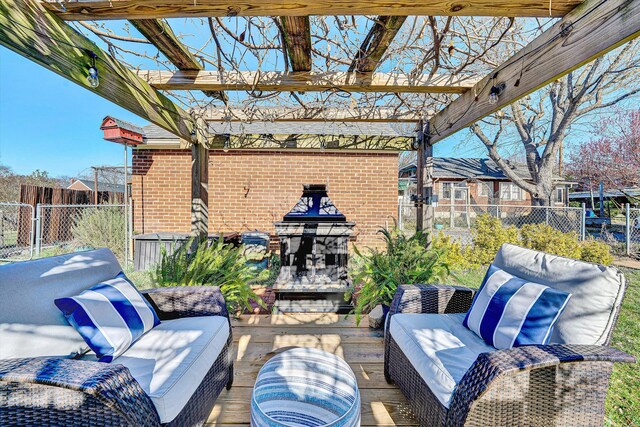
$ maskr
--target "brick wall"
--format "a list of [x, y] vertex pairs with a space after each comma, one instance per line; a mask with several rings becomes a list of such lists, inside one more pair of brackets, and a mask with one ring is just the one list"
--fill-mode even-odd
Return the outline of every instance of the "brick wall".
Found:
[[[394, 153], [346, 152], [332, 152], [316, 153], [289, 151], [232, 151], [228, 152], [212, 151], [209, 157], [209, 228], [211, 232], [240, 232], [257, 229], [274, 233], [273, 222], [278, 221], [291, 209], [300, 196], [305, 183], [328, 183], [329, 194], [335, 204], [355, 224], [356, 243], [360, 246], [377, 246], [380, 241], [376, 233], [379, 227], [391, 222], [397, 215], [397, 169], [398, 155]], [[190, 228], [190, 150], [134, 150], [133, 162], [132, 194], [134, 206], [134, 230], [138, 233], [163, 232], [188, 232]]]

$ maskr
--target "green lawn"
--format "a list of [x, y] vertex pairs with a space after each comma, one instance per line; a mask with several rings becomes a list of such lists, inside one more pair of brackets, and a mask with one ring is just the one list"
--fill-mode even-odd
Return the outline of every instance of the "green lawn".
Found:
[[[617, 364], [614, 369], [607, 398], [605, 425], [612, 426], [640, 426], [640, 373], [639, 364]], [[621, 268], [627, 280], [627, 290], [621, 313], [610, 345], [633, 355], [640, 361], [640, 270], [625, 269]], [[450, 284], [459, 284], [470, 287], [477, 288], [483, 280], [486, 268], [456, 273], [450, 278]]]

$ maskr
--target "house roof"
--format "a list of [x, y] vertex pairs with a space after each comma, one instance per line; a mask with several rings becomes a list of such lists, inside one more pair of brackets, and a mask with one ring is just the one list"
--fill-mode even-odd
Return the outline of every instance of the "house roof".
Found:
[[[436, 179], [468, 179], [491, 180], [507, 180], [509, 179], [493, 160], [485, 158], [465, 158], [433, 157], [433, 177]], [[517, 175], [525, 179], [531, 179], [527, 166], [522, 163], [508, 162]], [[416, 167], [415, 159], [400, 166], [400, 172], [417, 168]], [[554, 179], [559, 180], [562, 178], [558, 175], [554, 175]]]
[[117, 118], [113, 116], [106, 116], [103, 120], [103, 127], [104, 125], [105, 121], [110, 120], [114, 121], [117, 126], [117, 127], [131, 131], [139, 134], [143, 134], [144, 132], [143, 128], [131, 123]]
[[[209, 132], [213, 134], [246, 135], [258, 135], [262, 134], [283, 135], [363, 135], [370, 136], [415, 137], [415, 125], [406, 123], [366, 122], [339, 122], [280, 121], [276, 122], [209, 122]], [[143, 134], [146, 139], [179, 140], [176, 136], [154, 124], [143, 127]]]
[[[112, 191], [118, 193], [124, 193], [125, 189], [124, 185], [118, 184], [113, 184], [101, 182], [99, 180], [98, 185], [98, 191]], [[80, 182], [92, 191], [95, 191], [94, 182], [93, 180], [81, 179], [75, 179], [74, 182]]]
[[[604, 192], [603, 195], [604, 198], [618, 198], [625, 197], [629, 196], [636, 197], [640, 196], [640, 188], [629, 188], [622, 191], [618, 190], [609, 190]], [[570, 193], [569, 195], [569, 199], [585, 199], [589, 198], [593, 195], [595, 198], [599, 198], [599, 191], [594, 189], [593, 193], [586, 191]]]

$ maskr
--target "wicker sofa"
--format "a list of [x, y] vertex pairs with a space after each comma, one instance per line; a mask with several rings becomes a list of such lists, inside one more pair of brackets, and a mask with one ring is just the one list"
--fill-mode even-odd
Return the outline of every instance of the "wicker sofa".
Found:
[[7, 265], [0, 267], [0, 407], [0, 425], [118, 425], [145, 426], [168, 425], [183, 426], [202, 425], [207, 418], [219, 393], [232, 385], [233, 369], [230, 353], [231, 331], [225, 301], [217, 287], [181, 287], [154, 289], [143, 292], [161, 319], [161, 323], [138, 340], [122, 355], [110, 363], [99, 363], [79, 335], [66, 321], [53, 302], [55, 298], [74, 295], [102, 281], [112, 278], [122, 270], [119, 263], [109, 249], [96, 250]]
[[386, 322], [384, 371], [387, 381], [397, 384], [408, 400], [421, 425], [428, 426], [445, 425], [449, 426], [602, 425], [604, 420], [604, 403], [614, 362], [634, 362], [634, 357], [607, 346], [619, 312], [625, 289], [624, 277], [615, 269], [554, 256], [511, 245], [503, 245], [494, 260], [494, 265], [523, 279], [571, 292], [572, 296], [554, 329], [549, 345], [524, 346], [505, 350], [496, 350], [461, 324], [472, 303], [474, 291], [468, 288], [439, 285], [402, 285], [396, 293]]

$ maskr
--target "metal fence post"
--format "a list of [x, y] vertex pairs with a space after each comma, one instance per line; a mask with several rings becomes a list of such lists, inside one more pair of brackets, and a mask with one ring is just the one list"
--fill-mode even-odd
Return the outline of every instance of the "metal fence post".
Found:
[[37, 204], [36, 208], [35, 227], [35, 253], [36, 257], [39, 257], [41, 253], [41, 240], [42, 214], [41, 205]]
[[550, 207], [548, 206], [546, 207], [545, 208], [545, 224], [548, 225], [549, 225], [549, 213]]
[[36, 213], [35, 209], [33, 205], [29, 205], [29, 206], [31, 213], [31, 220], [29, 234], [29, 253], [30, 251], [29, 259], [33, 259], [34, 255], [34, 243], [36, 223]]
[[581, 231], [580, 235], [583, 242], [586, 238], [586, 207], [585, 203], [582, 203], [581, 222]]
[[629, 256], [631, 255], [631, 232], [630, 209], [630, 204], [628, 203], [626, 204], [625, 205], [625, 245], [626, 255]]

